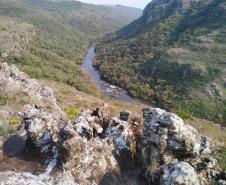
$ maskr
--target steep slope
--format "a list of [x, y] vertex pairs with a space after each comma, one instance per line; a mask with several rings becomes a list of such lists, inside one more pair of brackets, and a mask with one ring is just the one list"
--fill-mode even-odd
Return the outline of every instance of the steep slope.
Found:
[[[98, 95], [97, 90], [91, 83], [88, 78], [80, 69], [79, 65], [83, 59], [87, 49], [91, 42], [102, 35], [112, 31], [115, 31], [124, 25], [129, 23], [127, 19], [122, 20], [120, 16], [114, 16], [101, 6], [90, 5], [78, 2], [53, 2], [45, 0], [15, 0], [3, 1], [0, 1], [0, 15], [5, 19], [20, 23], [31, 25], [35, 33], [20, 55], [15, 56], [12, 52], [7, 58], [0, 58], [1, 61], [5, 61], [12, 64], [16, 64], [21, 69], [33, 77], [41, 79], [50, 79], [69, 84], [84, 92]], [[0, 31], [0, 35], [7, 31], [10, 36], [12, 31], [19, 32], [20, 27], [18, 25], [18, 30], [13, 30], [7, 26]], [[115, 7], [111, 7], [112, 11]], [[3, 40], [5, 38], [0, 36]]]
[[[177, 115], [158, 108], [145, 107], [138, 117], [128, 110], [121, 112], [119, 117], [111, 117], [110, 112], [109, 105], [105, 103], [101, 107], [97, 107], [90, 109], [89, 105], [69, 121], [67, 114], [60, 107], [52, 89], [50, 87], [42, 85], [38, 80], [32, 79], [26, 74], [20, 71], [14, 66], [9, 66], [5, 63], [0, 65], [0, 87], [9, 95], [16, 93], [20, 93], [28, 99], [21, 108], [19, 113], [20, 118], [16, 124], [9, 124], [0, 118], [0, 128], [6, 128], [7, 125], [14, 128], [13, 134], [2, 136], [0, 131], [0, 183], [7, 185], [23, 185], [28, 184], [51, 185], [92, 185], [96, 184], [105, 185], [118, 185], [135, 184], [140, 185], [153, 184], [202, 185], [225, 184], [226, 180], [226, 174], [212, 155], [219, 147], [218, 143], [206, 136], [200, 135], [197, 130], [185, 122]], [[218, 161], [225, 165], [225, 157]]]
[[97, 48], [97, 54], [96, 65], [100, 70], [104, 78], [127, 89], [133, 95], [145, 99], [153, 103], [154, 105], [185, 113], [187, 112], [193, 115], [226, 124], [225, 105], [225, 85], [226, 73], [225, 69], [226, 47], [226, 34], [225, 30], [226, 26], [226, 2], [222, 0], [202, 0], [198, 1], [194, 0], [153, 0], [145, 9], [141, 17], [115, 34], [107, 37], [103, 41]]

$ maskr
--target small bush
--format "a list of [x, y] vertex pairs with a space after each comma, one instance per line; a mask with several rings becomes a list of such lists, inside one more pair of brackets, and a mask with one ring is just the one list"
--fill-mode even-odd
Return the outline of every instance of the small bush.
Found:
[[5, 128], [2, 126], [0, 126], [0, 136], [2, 136], [5, 132]]
[[9, 124], [12, 125], [20, 125], [21, 123], [19, 119], [15, 118], [11, 118], [9, 121]]
[[225, 149], [218, 151], [215, 155], [215, 157], [218, 161], [220, 165], [220, 166], [222, 169], [223, 170], [226, 172], [226, 147]]
[[191, 115], [189, 113], [182, 111], [178, 111], [177, 114], [178, 116], [185, 120], [192, 120], [193, 119]]
[[0, 94], [0, 105], [6, 105], [8, 97], [6, 95], [2, 94]]
[[78, 117], [81, 111], [79, 109], [75, 108], [68, 108], [67, 113], [68, 115], [70, 120], [73, 121]]
[[0, 127], [0, 136], [7, 137], [12, 134], [16, 132], [17, 129], [16, 129], [15, 125], [10, 125], [7, 123], [3, 123], [5, 124], [1, 124]]

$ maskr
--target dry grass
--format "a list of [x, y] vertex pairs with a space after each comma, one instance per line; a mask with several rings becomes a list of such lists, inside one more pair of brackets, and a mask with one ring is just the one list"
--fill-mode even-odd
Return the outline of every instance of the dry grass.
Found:
[[[100, 106], [104, 103], [109, 103], [110, 107], [111, 116], [118, 116], [121, 111], [126, 109], [132, 111], [135, 116], [142, 117], [142, 110], [146, 105], [139, 103], [130, 103], [126, 102], [109, 100], [108, 98], [100, 95], [98, 96], [89, 95], [77, 90], [71, 86], [61, 83], [53, 81], [47, 80], [40, 81], [41, 84], [51, 87], [54, 91], [59, 106], [66, 112], [69, 108], [74, 108], [83, 109], [87, 108], [94, 109], [99, 106]], [[5, 110], [10, 113], [4, 117], [4, 116], [0, 114], [0, 119], [7, 121], [12, 118], [17, 118], [17, 112], [23, 112], [23, 106], [27, 104], [33, 104], [44, 105], [47, 103], [32, 98], [23, 93], [19, 92], [12, 92], [8, 93], [7, 102], [5, 105], [0, 106], [0, 110]], [[226, 129], [219, 125], [209, 121], [193, 118], [195, 119], [189, 120], [184, 121], [197, 129], [201, 134], [208, 136], [216, 141], [223, 146], [226, 147]]]
[[223, 147], [226, 147], [226, 128], [225, 128], [218, 124], [216, 124], [212, 122], [206, 120], [200, 119], [192, 119], [194, 120], [189, 120], [186, 122], [198, 130], [200, 134], [206, 135], [207, 136], [215, 140], [217, 143], [218, 144]]
[[59, 105], [63, 110], [67, 110], [69, 108], [76, 108], [83, 109], [87, 108], [94, 109], [98, 106], [100, 106], [104, 103], [109, 103], [110, 107], [111, 116], [118, 116], [121, 111], [126, 109], [131, 111], [136, 115], [141, 115], [142, 113], [142, 109], [146, 106], [140, 103], [128, 103], [126, 102], [109, 100], [107, 97], [103, 96], [97, 96], [89, 95], [77, 90], [74, 88], [65, 84], [52, 81], [42, 81], [42, 84], [49, 86], [54, 90], [55, 94], [55, 96]]
[[[59, 104], [63, 110], [67, 110], [67, 108], [72, 107], [82, 109], [87, 108], [91, 108], [93, 109], [100, 105], [104, 103], [109, 103], [111, 112], [111, 116], [118, 116], [121, 111], [126, 109], [132, 111], [134, 115], [142, 117], [142, 109], [147, 106], [146, 105], [139, 103], [130, 103], [118, 101], [112, 101], [105, 97], [95, 97], [91, 95], [88, 95], [82, 92], [78, 91], [74, 88], [64, 84], [58, 83], [51, 81], [42, 81], [43, 85], [44, 84], [49, 86], [54, 89], [55, 95]], [[208, 136], [216, 141], [223, 146], [226, 147], [226, 128], [224, 128], [218, 124], [208, 121], [194, 118], [194, 119], [189, 120], [185, 120], [185, 122], [191, 125], [195, 128], [202, 134]]]
[[34, 32], [34, 27], [26, 23], [24, 23], [15, 19], [10, 18], [6, 17], [0, 16], [0, 55], [5, 52], [11, 54], [19, 54], [20, 51], [24, 49], [27, 44], [28, 41], [30, 41], [31, 37]]

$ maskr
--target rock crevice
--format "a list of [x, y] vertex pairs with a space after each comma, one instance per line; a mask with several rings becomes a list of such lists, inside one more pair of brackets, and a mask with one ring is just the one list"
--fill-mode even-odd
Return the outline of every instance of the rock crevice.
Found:
[[[24, 185], [28, 182], [32, 182], [35, 184], [68, 184], [93, 185], [97, 184], [104, 185], [132, 184], [137, 185], [157, 184], [166, 185], [199, 185], [226, 184], [226, 174], [222, 172], [216, 160], [210, 156], [214, 147], [211, 140], [207, 137], [199, 135], [197, 131], [189, 125], [185, 124], [183, 120], [175, 114], [156, 108], [147, 108], [143, 110], [143, 118], [134, 117], [130, 111], [125, 111], [121, 112], [119, 117], [110, 118], [109, 106], [106, 104], [93, 110], [87, 109], [82, 110], [79, 116], [72, 122], [69, 121], [66, 115], [57, 104], [52, 90], [42, 86], [14, 67], [10, 67], [3, 63], [0, 69], [0, 81], [1, 87], [6, 88], [12, 87], [17, 88], [22, 88], [29, 96], [43, 99], [49, 102], [48, 105], [35, 105], [29, 104], [24, 107], [24, 111], [20, 113], [21, 121], [21, 125], [19, 131], [11, 137], [19, 138], [20, 143], [20, 147], [8, 146], [7, 143], [14, 143], [9, 138], [5, 143], [5, 154], [15, 156], [32, 145], [40, 155], [47, 166], [46, 170], [39, 175], [33, 175], [27, 172], [25, 173], [5, 171], [0, 173], [1, 178], [0, 183], [13, 185], [18, 183]], [[61, 168], [55, 176], [51, 176], [52, 170], [58, 166]], [[1, 149], [4, 142], [0, 142]]]

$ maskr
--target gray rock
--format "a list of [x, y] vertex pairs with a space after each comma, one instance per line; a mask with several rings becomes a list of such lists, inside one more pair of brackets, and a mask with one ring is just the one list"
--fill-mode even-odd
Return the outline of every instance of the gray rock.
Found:
[[53, 90], [51, 88], [44, 86], [40, 85], [37, 80], [31, 79], [30, 79], [28, 75], [18, 70], [18, 68], [14, 66], [9, 66], [5, 63], [4, 63], [0, 65], [0, 87], [3, 88], [6, 93], [12, 92], [14, 93], [20, 91], [25, 93], [30, 96], [39, 100], [46, 100], [52, 103], [56, 103], [56, 100], [53, 94]]
[[[34, 98], [44, 100], [48, 102], [48, 106], [32, 105], [25, 105], [24, 112], [20, 114], [22, 124], [20, 129], [17, 134], [8, 139], [4, 144], [5, 153], [10, 156], [14, 156], [21, 152], [26, 146], [24, 143], [31, 142], [45, 159], [48, 165], [46, 169], [40, 176], [36, 176], [29, 173], [4, 172], [0, 172], [1, 179], [0, 183], [13, 185], [16, 184], [35, 184], [39, 185], [66, 184], [94, 185], [100, 183], [102, 179], [109, 180], [108, 175], [113, 178], [115, 184], [119, 183], [124, 184], [136, 184], [189, 185], [201, 185], [224, 184], [226, 175], [221, 170], [216, 160], [210, 156], [213, 147], [211, 140], [207, 137], [199, 135], [197, 131], [192, 127], [184, 123], [184, 121], [175, 114], [156, 108], [148, 108], [143, 110], [144, 124], [140, 118], [133, 118], [129, 111], [122, 112], [119, 119], [115, 117], [110, 120], [109, 107], [106, 103], [101, 107], [97, 108], [93, 111], [88, 109], [83, 110], [73, 124], [68, 120], [66, 115], [57, 104], [52, 91], [47, 87], [40, 86], [37, 81], [29, 79], [27, 75], [21, 72], [16, 68], [2, 64], [0, 67], [0, 87], [7, 91], [17, 90], [23, 92]], [[53, 169], [57, 164], [61, 164], [66, 174], [60, 173], [53, 177], [50, 176]], [[1, 151], [3, 138], [0, 138], [0, 160], [1, 158]]]
[[207, 85], [204, 87], [204, 91], [210, 98], [214, 99], [218, 99], [224, 97], [224, 95], [223, 91], [219, 85], [215, 83], [210, 83], [212, 84]]
[[127, 110], [120, 113], [120, 119], [124, 121], [129, 121], [129, 119], [132, 114], [130, 111]]
[[3, 160], [4, 156], [4, 151], [3, 147], [4, 141], [4, 137], [0, 136], [0, 161]]
[[16, 172], [8, 171], [6, 172], [0, 172], [1, 179], [0, 182], [1, 185], [43, 185], [78, 185], [75, 181], [73, 176], [72, 176], [70, 172], [64, 172], [61, 174], [57, 174], [55, 177], [38, 175], [34, 175], [27, 172]]
[[163, 175], [161, 176], [160, 183], [162, 185], [200, 185], [199, 180], [197, 174], [195, 170], [191, 165], [186, 162], [177, 162], [179, 163], [172, 164], [168, 164], [161, 166], [161, 168]]
[[144, 152], [144, 160], [148, 166], [147, 169], [152, 182], [157, 182], [161, 179], [162, 184], [205, 184], [207, 185], [215, 183], [217, 174], [221, 171], [217, 162], [217, 161], [210, 156], [212, 150], [210, 138], [200, 136], [194, 128], [184, 123], [183, 120], [176, 115], [165, 111], [166, 110], [152, 108], [144, 109], [144, 125], [143, 132], [144, 136], [143, 140]]
[[23, 138], [16, 134], [15, 134], [11, 136], [6, 140], [6, 142], [4, 144], [4, 154], [10, 157], [14, 157], [20, 155], [23, 151], [25, 148], [26, 143], [26, 139]]

